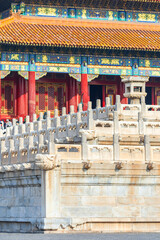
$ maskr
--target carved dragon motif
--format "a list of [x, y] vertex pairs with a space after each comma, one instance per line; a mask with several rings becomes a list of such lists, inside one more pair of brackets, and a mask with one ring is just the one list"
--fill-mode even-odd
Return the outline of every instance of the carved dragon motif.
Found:
[[41, 154], [37, 154], [36, 156], [35, 163], [36, 166], [43, 170], [51, 170], [55, 168], [60, 166], [61, 162], [60, 164], [60, 160], [58, 156], [56, 155]]

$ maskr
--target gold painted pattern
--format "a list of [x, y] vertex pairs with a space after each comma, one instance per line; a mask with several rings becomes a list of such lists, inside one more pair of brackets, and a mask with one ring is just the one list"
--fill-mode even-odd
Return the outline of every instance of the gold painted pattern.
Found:
[[38, 10], [38, 15], [43, 15], [56, 16], [56, 9], [54, 8], [40, 8], [40, 7], [36, 10]]
[[19, 54], [11, 54], [11, 60], [19, 60]]
[[127, 66], [129, 67], [117, 66], [107, 66], [93, 65], [89, 65], [88, 68], [96, 68], [103, 69], [101, 68], [105, 69], [103, 68], [107, 69], [105, 68], [110, 69], [128, 69], [129, 70], [133, 68], [131, 67]]
[[150, 70], [155, 71], [153, 70], [157, 71], [160, 71], [160, 68], [153, 68], [143, 67], [139, 67], [139, 70]]
[[75, 65], [71, 64], [58, 64], [54, 63], [56, 64], [48, 63], [37, 63], [34, 65], [39, 66], [44, 66], [57, 67], [63, 67], [61, 66], [66, 67], [81, 67], [81, 65], [79, 64], [73, 64]]
[[154, 14], [149, 14], [141, 13], [139, 14], [138, 15], [138, 20], [141, 21], [152, 21], [150, 22], [155, 21], [156, 21], [156, 15]]
[[113, 11], [109, 11], [108, 13], [109, 15], [108, 20], [113, 20], [114, 16], [113, 18]]
[[21, 65], [26, 65], [27, 67], [28, 63], [26, 62], [19, 62], [17, 63], [9, 61], [1, 61], [1, 64], [6, 65], [18, 65], [16, 64]]
[[82, 11], [82, 18], [86, 18], [87, 11], [84, 9]]

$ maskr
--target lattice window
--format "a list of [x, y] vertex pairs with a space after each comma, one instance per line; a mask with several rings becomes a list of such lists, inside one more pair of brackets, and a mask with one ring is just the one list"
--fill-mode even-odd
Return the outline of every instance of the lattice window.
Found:
[[11, 103], [11, 86], [5, 86], [5, 109], [11, 109], [12, 108]]
[[54, 88], [52, 87], [48, 87], [48, 110], [54, 110]]
[[43, 86], [39, 87], [39, 110], [45, 110], [45, 87], [41, 87]]
[[58, 89], [58, 110], [62, 110], [62, 108], [64, 105], [64, 98], [63, 94], [64, 96], [63, 92], [63, 88], [61, 87], [59, 88]]

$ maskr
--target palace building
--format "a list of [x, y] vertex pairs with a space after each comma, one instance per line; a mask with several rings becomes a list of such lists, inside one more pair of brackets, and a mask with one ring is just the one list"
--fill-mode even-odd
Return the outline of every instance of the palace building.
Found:
[[1, 114], [0, 119], [13, 118], [31, 116], [35, 113], [50, 111], [52, 116], [54, 116], [54, 110], [58, 109], [61, 115], [62, 107], [66, 107], [67, 114], [72, 104], [76, 112], [79, 102], [83, 103], [83, 109], [86, 110], [88, 101], [92, 101], [93, 108], [96, 108], [96, 99], [101, 99], [101, 106], [105, 106], [105, 97], [109, 97], [114, 105], [116, 93], [121, 96], [121, 103], [128, 103], [127, 93], [133, 92], [134, 93], [143, 91], [141, 86], [134, 84], [126, 85], [126, 90], [123, 79], [127, 77], [132, 83], [137, 79], [146, 83], [146, 103], [150, 105], [160, 104], [160, 4], [158, 0], [22, 0], [1, 0], [0, 12], [0, 109]]
[[[83, 232], [160, 232], [160, 56], [160, 2], [155, 0], [22, 0], [0, 0], [0, 120], [12, 118], [12, 126], [5, 129], [0, 129], [0, 232]], [[16, 118], [20, 117], [18, 126]], [[44, 121], [44, 112], [46, 117]]]

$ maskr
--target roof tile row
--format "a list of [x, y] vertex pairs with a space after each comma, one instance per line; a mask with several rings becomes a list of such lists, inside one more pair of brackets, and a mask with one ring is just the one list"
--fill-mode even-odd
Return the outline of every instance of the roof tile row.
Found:
[[5, 21], [0, 21], [0, 42], [2, 43], [23, 45], [56, 46], [88, 48], [120, 49], [147, 50], [160, 51], [160, 25], [147, 24], [131, 23], [123, 24], [125, 23], [120, 24], [117, 22], [112, 23], [106, 22], [101, 24], [96, 22], [86, 21], [83, 24], [83, 21], [79, 22], [67, 22], [66, 20], [60, 21], [56, 20], [47, 22], [41, 18], [41, 21], [36, 21], [35, 18], [31, 19], [31, 17], [25, 17], [17, 18], [13, 17]]

